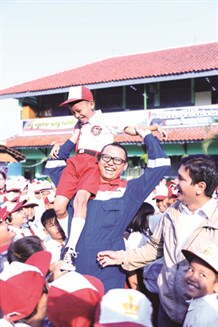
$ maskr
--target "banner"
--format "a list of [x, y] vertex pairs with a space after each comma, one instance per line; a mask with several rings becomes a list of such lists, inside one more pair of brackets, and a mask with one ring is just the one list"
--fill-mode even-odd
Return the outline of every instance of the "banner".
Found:
[[[218, 122], [218, 105], [212, 105], [210, 106], [198, 106], [161, 109], [141, 110], [113, 112], [114, 113], [104, 113], [105, 121], [108, 125], [124, 126], [147, 125], [153, 125], [155, 124], [166, 127], [185, 126], [193, 126], [217, 124]], [[71, 133], [73, 128], [77, 121], [74, 116], [60, 116], [62, 117], [39, 118], [22, 121], [22, 131], [23, 135], [33, 135], [63, 133]]]

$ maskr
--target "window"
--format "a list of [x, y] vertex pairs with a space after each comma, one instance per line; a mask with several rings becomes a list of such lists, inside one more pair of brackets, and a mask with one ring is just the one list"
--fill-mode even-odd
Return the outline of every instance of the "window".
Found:
[[95, 95], [96, 109], [101, 109], [103, 113], [104, 112], [108, 112], [121, 111], [123, 110], [123, 87], [112, 87], [114, 88], [110, 88], [100, 89], [96, 90]]
[[166, 82], [161, 82], [160, 85], [160, 108], [172, 107], [189, 106], [193, 105], [191, 99], [191, 79], [185, 79], [183, 80], [177, 80]]
[[144, 94], [144, 85], [142, 84], [138, 85], [133, 85], [127, 86], [125, 87], [126, 97], [126, 106], [125, 104], [126, 109], [133, 109], [137, 110], [145, 108], [144, 107], [144, 96], [146, 96], [146, 94]]

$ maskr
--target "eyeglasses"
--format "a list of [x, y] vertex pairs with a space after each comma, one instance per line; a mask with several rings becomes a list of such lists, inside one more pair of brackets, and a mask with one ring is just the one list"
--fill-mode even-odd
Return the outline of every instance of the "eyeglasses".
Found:
[[114, 157], [110, 156], [106, 154], [101, 154], [100, 157], [102, 160], [108, 163], [109, 162], [112, 160], [115, 165], [120, 165], [127, 162], [125, 161], [127, 160], [120, 159], [122, 158]]

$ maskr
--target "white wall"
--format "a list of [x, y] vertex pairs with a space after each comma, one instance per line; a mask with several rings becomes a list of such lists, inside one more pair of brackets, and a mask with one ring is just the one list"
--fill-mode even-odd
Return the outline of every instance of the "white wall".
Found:
[[21, 131], [20, 110], [19, 103], [18, 105], [18, 100], [12, 99], [2, 99], [4, 100], [0, 100], [0, 141], [4, 141], [7, 138], [16, 134], [19, 134]]

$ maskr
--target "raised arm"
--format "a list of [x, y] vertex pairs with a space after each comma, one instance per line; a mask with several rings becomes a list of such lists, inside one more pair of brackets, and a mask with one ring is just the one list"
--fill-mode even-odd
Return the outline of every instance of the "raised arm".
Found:
[[140, 134], [142, 134], [140, 130], [144, 131], [148, 130], [152, 132], [153, 132], [157, 131], [160, 135], [162, 140], [164, 141], [167, 140], [167, 133], [161, 126], [157, 125], [150, 125], [148, 126], [138, 126], [136, 127], [132, 126], [128, 126], [124, 128], [124, 132], [127, 134], [134, 136], [139, 135], [142, 137], [144, 137]]

